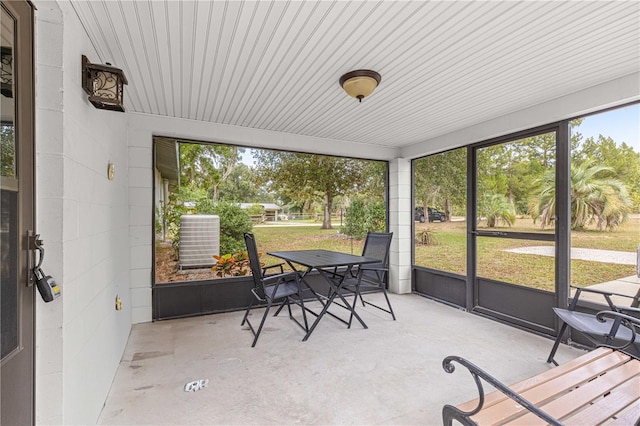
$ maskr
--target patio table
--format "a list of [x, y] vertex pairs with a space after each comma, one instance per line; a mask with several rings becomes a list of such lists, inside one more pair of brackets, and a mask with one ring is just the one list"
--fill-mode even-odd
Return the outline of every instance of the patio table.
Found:
[[[330, 289], [326, 298], [326, 302], [322, 300], [316, 292], [305, 282], [307, 286], [323, 305], [322, 311], [316, 315], [316, 319], [304, 337], [303, 342], [307, 340], [320, 321], [327, 312], [336, 297], [340, 298], [344, 304], [344, 308], [348, 309], [364, 328], [369, 328], [346, 300], [339, 290], [341, 290], [345, 279], [350, 273], [353, 266], [379, 262], [379, 259], [344, 253], [317, 249], [319, 250], [304, 250], [273, 252], [268, 252], [269, 255], [285, 260], [293, 270], [299, 273], [303, 282], [305, 276], [313, 270], [316, 269], [328, 284]], [[328, 270], [335, 271], [338, 268], [346, 268], [345, 274], [336, 274]], [[332, 316], [349, 325], [350, 323], [330, 313], [328, 313]], [[304, 266], [306, 270], [297, 270], [295, 264]]]

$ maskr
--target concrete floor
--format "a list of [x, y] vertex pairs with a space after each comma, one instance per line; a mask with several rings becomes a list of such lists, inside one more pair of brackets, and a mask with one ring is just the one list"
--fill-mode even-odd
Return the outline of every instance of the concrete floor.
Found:
[[[398, 320], [393, 322], [390, 316], [370, 307], [358, 308], [369, 329], [354, 325], [351, 330], [327, 315], [307, 342], [302, 342], [303, 331], [284, 315], [269, 318], [255, 348], [250, 347], [252, 336], [249, 330], [240, 326], [243, 313], [237, 312], [134, 325], [122, 360], [98, 423], [103, 424], [181, 424], [302, 424], [319, 425], [406, 424], [441, 425], [441, 408], [446, 403], [456, 404], [478, 396], [471, 377], [461, 366], [451, 375], [441, 369], [442, 359], [448, 355], [462, 355], [506, 383], [513, 383], [552, 367], [544, 362], [553, 342], [548, 339], [432, 301], [417, 295], [390, 295]], [[561, 363], [579, 356], [583, 351], [562, 344], [555, 358]], [[208, 387], [196, 392], [184, 392], [185, 384], [198, 379], [209, 379]], [[343, 314], [342, 308], [334, 307], [332, 311]], [[368, 296], [380, 301], [382, 294]], [[251, 315], [257, 319], [262, 311]]]

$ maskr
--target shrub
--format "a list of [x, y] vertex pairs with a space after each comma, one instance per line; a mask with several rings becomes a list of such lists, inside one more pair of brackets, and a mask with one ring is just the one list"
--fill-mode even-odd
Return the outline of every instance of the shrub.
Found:
[[435, 235], [434, 231], [428, 229], [424, 229], [416, 233], [416, 241], [418, 244], [430, 246], [438, 244]]
[[244, 238], [243, 233], [252, 231], [252, 225], [249, 214], [238, 205], [226, 202], [218, 202], [213, 207], [211, 213], [219, 216], [220, 220], [220, 253], [234, 253], [245, 250]]
[[[211, 269], [216, 272], [217, 277], [242, 276], [248, 275], [250, 271], [250, 266], [248, 252], [244, 251], [239, 251], [232, 254], [226, 254], [222, 256], [213, 256], [217, 262]], [[260, 252], [258, 256], [262, 256]]]
[[351, 201], [351, 206], [347, 208], [347, 212], [342, 230], [343, 233], [358, 239], [364, 238], [369, 231], [374, 232], [384, 232], [386, 228], [386, 207], [383, 200], [366, 200], [360, 197], [354, 197]]

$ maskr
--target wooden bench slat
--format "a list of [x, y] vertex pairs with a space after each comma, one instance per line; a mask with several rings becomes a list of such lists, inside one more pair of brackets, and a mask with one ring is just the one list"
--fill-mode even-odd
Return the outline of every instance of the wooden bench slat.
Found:
[[[613, 352], [612, 349], [602, 347], [589, 352], [563, 364], [545, 371], [535, 376], [523, 380], [509, 387], [515, 392], [520, 393], [547, 381], [552, 380], [568, 372], [579, 368], [586, 364], [603, 357]], [[485, 395], [484, 407], [487, 408], [502, 401], [510, 399], [500, 391], [494, 391]], [[456, 407], [463, 411], [469, 411], [476, 407], [478, 403], [478, 398], [466, 402]]]
[[565, 425], [570, 425], [581, 426], [587, 424], [599, 424], [611, 418], [623, 410], [635, 401], [636, 406], [640, 407], [640, 377], [637, 376], [613, 390], [610, 395], [599, 399], [593, 404], [584, 410], [564, 420]]
[[636, 403], [630, 407], [613, 421], [607, 426], [622, 426], [637, 425], [640, 421], [640, 401], [636, 401]]
[[[637, 392], [640, 393], [640, 363], [627, 362], [584, 384], [576, 389], [572, 390], [540, 407], [546, 413], [558, 419], [562, 419], [590, 405], [592, 401], [597, 400], [601, 402], [599, 416], [604, 416], [605, 420], [609, 418], [629, 405], [631, 401], [626, 398], [615, 398], [621, 389], [625, 394], [631, 386], [638, 386]], [[526, 414], [516, 419], [517, 423], [526, 425], [547, 424], [542, 419], [529, 412], [525, 412]], [[582, 416], [583, 420], [581, 424], [585, 424], [584, 420], [588, 420], [588, 424], [596, 424], [593, 418]], [[597, 399], [610, 392], [612, 393], [605, 398]], [[595, 407], [591, 404], [590, 408]]]
[[[543, 404], [552, 399], [557, 395], [590, 380], [608, 370], [628, 361], [630, 357], [618, 352], [611, 352], [603, 357], [594, 359], [578, 368], [570, 371], [553, 379], [541, 383], [519, 394], [530, 402], [537, 405]], [[527, 413], [526, 409], [511, 399], [509, 398], [485, 409], [471, 418], [479, 424], [492, 424], [503, 423], [509, 421], [522, 413]]]

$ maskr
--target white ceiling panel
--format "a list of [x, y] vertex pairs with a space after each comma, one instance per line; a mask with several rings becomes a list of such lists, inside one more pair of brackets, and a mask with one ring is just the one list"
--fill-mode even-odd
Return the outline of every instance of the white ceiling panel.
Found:
[[[280, 132], [401, 148], [640, 71], [640, 2], [498, 1], [477, 2], [455, 1], [156, 1], [71, 1], [99, 57], [89, 59], [93, 62], [108, 62], [123, 69], [129, 81], [125, 102], [128, 111], [219, 123]], [[373, 94], [359, 103], [345, 94], [337, 82], [341, 74], [361, 67], [381, 73], [382, 82]]]

